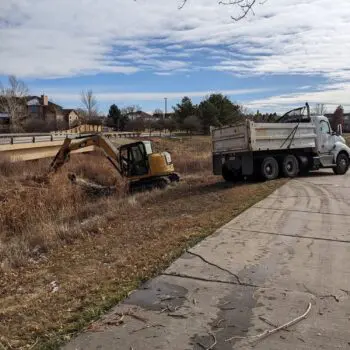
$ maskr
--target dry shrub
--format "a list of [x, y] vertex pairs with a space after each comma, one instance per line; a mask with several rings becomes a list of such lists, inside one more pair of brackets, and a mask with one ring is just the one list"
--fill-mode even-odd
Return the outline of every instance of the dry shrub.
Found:
[[119, 175], [116, 170], [109, 162], [106, 158], [99, 155], [72, 155], [70, 162], [64, 165], [70, 172], [74, 172], [77, 176], [85, 178], [104, 186], [111, 186], [116, 184], [121, 180]]
[[12, 165], [13, 165], [7, 157], [3, 156], [0, 155], [0, 175], [7, 176], [11, 175]]
[[0, 213], [0, 260], [9, 265], [19, 266], [25, 264], [25, 259], [47, 251], [52, 246], [57, 244], [61, 237], [60, 232], [61, 223], [75, 221], [81, 204], [85, 200], [84, 195], [78, 187], [72, 185], [61, 175], [51, 179], [49, 186], [42, 186], [34, 187], [23, 185], [18, 181], [12, 184], [12, 190], [7, 192], [2, 196], [2, 200]]
[[209, 137], [184, 137], [177, 139], [152, 139], [155, 151], [170, 151], [176, 171], [184, 175], [189, 174], [209, 172], [211, 169], [211, 145]]
[[[46, 177], [49, 167], [49, 160], [30, 162], [12, 163], [5, 161], [1, 162], [0, 181], [0, 262], [4, 266], [15, 267], [25, 265], [28, 258], [38, 258], [56, 245], [73, 241], [91, 231], [89, 227], [82, 227], [81, 222], [98, 214], [102, 215], [107, 209], [103, 202], [107, 199], [90, 195], [78, 186], [71, 183], [68, 179], [68, 173], [73, 172], [91, 181], [106, 185], [116, 185], [116, 190], [111, 200], [112, 202], [125, 195], [125, 181], [117, 178], [115, 169], [102, 156], [74, 155], [70, 162], [65, 165], [56, 173]], [[38, 179], [45, 179], [48, 181], [38, 181]]]
[[36, 160], [24, 162], [10, 162], [7, 158], [2, 156], [0, 159], [0, 176], [10, 177], [13, 179], [24, 179], [29, 176], [32, 176], [36, 174], [40, 174], [41, 175], [47, 172], [49, 168], [49, 160], [45, 159]]
[[183, 152], [180, 154], [174, 153], [172, 157], [177, 172], [184, 174], [202, 173], [207, 172], [211, 169], [211, 161], [207, 154], [200, 153], [194, 154], [190, 152]]

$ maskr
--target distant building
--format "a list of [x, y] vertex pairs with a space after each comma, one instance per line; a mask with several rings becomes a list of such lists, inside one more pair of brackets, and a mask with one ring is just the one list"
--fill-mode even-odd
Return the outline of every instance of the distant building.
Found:
[[47, 95], [42, 95], [41, 97], [35, 96], [28, 96], [26, 104], [27, 108], [26, 118], [30, 120], [43, 120], [49, 125], [53, 127], [55, 126], [59, 128], [65, 128], [66, 126], [64, 120], [64, 112], [62, 107], [54, 103], [49, 101]]
[[8, 132], [9, 131], [10, 119], [9, 115], [6, 113], [0, 113], [0, 133]]
[[73, 109], [63, 109], [63, 113], [64, 117], [63, 120], [66, 125], [70, 128], [78, 123], [80, 119], [78, 113]]
[[344, 120], [343, 131], [346, 132], [350, 132], [350, 113], [344, 113]]
[[174, 117], [174, 113], [165, 113], [161, 112], [163, 113], [153, 113], [153, 117], [157, 119], [170, 119]]
[[142, 111], [135, 111], [137, 112], [132, 112], [127, 114], [127, 118], [128, 116], [129, 120], [133, 120], [141, 118], [142, 119], [145, 121], [152, 121], [157, 119], [157, 118], [150, 114]]
[[60, 129], [67, 129], [76, 123], [79, 119], [77, 112], [73, 109], [65, 109], [61, 107], [61, 106], [49, 101], [46, 95], [39, 96], [33, 96], [27, 97], [28, 118], [38, 118], [46, 121], [49, 123], [51, 123]]
[[[28, 96], [24, 98], [21, 114], [22, 116], [22, 120], [25, 124], [27, 122], [44, 121], [46, 126], [52, 130], [59, 129], [68, 129], [78, 121], [79, 117], [76, 111], [72, 109], [65, 109], [58, 105], [50, 101], [46, 95], [39, 96]], [[4, 133], [10, 126], [10, 118], [4, 111], [0, 111], [0, 129]]]

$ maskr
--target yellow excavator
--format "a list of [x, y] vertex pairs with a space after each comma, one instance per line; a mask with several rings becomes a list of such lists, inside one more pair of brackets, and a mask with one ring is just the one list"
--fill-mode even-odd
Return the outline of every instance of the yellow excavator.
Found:
[[129, 181], [129, 189], [132, 191], [136, 189], [164, 188], [171, 182], [179, 182], [179, 177], [175, 172], [174, 166], [172, 162], [171, 155], [167, 152], [153, 153], [151, 141], [139, 141], [122, 145], [117, 148], [107, 139], [103, 136], [99, 134], [89, 136], [71, 139], [66, 137], [63, 144], [50, 165], [50, 172], [55, 172], [65, 163], [69, 160], [70, 152], [86, 147], [93, 146], [96, 148], [101, 149], [106, 157], [121, 176]]

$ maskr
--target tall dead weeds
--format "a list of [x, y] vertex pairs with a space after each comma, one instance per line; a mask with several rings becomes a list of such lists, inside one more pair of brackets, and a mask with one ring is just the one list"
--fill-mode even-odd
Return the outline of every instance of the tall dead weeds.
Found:
[[123, 196], [124, 185], [115, 175], [114, 171], [104, 158], [93, 156], [76, 156], [72, 161], [55, 174], [51, 176], [47, 182], [35, 181], [47, 173], [49, 165], [49, 160], [20, 163], [10, 163], [3, 159], [0, 164], [0, 199], [1, 203], [0, 216], [0, 262], [2, 266], [15, 267], [25, 265], [28, 258], [37, 258], [39, 254], [43, 254], [58, 244], [65, 244], [84, 235], [84, 230], [81, 226], [81, 222], [106, 210], [104, 202], [105, 198], [96, 199], [68, 180], [68, 173], [72, 172], [103, 185], [115, 185], [119, 189], [114, 196], [114, 200]]

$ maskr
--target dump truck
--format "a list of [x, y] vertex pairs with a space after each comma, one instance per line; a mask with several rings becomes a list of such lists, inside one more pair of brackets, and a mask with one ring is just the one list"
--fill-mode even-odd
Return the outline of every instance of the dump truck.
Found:
[[306, 105], [288, 112], [275, 122], [271, 123], [259, 123], [249, 120], [239, 124], [220, 127], [212, 129], [212, 142], [213, 174], [222, 175], [225, 180], [230, 182], [254, 175], [261, 177], [266, 180], [272, 180], [281, 175], [288, 177], [295, 177], [313, 170], [324, 168], [332, 168], [335, 174], [341, 175], [346, 173], [349, 167], [350, 149], [346, 144], [345, 139], [341, 136], [342, 132], [341, 125], [337, 126], [337, 131], [333, 131], [326, 116], [311, 116], [309, 105]]

